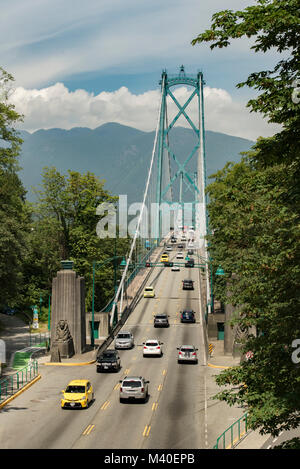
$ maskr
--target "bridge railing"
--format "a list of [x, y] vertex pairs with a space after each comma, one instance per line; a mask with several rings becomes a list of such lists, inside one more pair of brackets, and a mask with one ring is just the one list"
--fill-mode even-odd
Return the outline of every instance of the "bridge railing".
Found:
[[244, 437], [249, 430], [247, 418], [248, 414], [247, 412], [235, 422], [222, 433], [217, 439], [216, 445], [212, 449], [233, 449], [236, 444]]
[[[145, 264], [153, 252], [158, 246], [157, 245], [153, 245], [147, 252], [144, 256], [138, 263], [125, 282], [125, 289], [127, 289], [136, 276], [137, 276], [141, 269], [145, 267]], [[110, 312], [112, 309], [113, 304], [114, 300], [114, 296], [109, 302], [102, 310], [102, 312]]]
[[23, 387], [35, 378], [38, 374], [38, 364], [37, 360], [33, 360], [28, 365], [14, 373], [5, 377], [0, 380], [0, 404], [7, 399], [19, 391]]

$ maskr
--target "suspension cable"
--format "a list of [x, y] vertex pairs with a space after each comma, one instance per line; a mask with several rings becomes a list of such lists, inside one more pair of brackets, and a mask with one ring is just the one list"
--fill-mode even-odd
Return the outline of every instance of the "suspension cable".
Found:
[[[157, 139], [159, 130], [159, 125], [161, 116], [162, 106], [162, 102], [163, 96], [161, 96], [161, 99], [159, 111], [154, 142], [148, 176], [144, 193], [143, 201], [135, 233], [131, 246], [131, 248], [127, 260], [125, 268], [114, 299], [112, 311], [110, 321], [111, 327], [112, 325], [116, 307], [120, 293], [122, 289], [125, 280], [136, 242], [139, 232], [144, 209], [151, 177], [154, 160], [155, 152], [157, 143]], [[163, 82], [165, 79], [163, 77]]]

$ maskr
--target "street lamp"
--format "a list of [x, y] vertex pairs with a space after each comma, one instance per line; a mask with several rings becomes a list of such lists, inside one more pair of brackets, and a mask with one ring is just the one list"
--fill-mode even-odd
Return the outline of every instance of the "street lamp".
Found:
[[114, 261], [114, 290], [116, 290], [116, 268], [115, 261], [118, 259], [122, 258], [121, 266], [122, 264], [123, 266], [123, 261], [124, 259], [125, 263], [126, 266], [126, 262], [123, 256], [114, 256], [110, 258], [105, 260], [104, 262], [100, 263], [93, 261], [93, 269], [92, 290], [92, 321], [91, 342], [91, 346], [94, 347], [94, 316], [95, 310], [94, 312], [95, 306], [95, 273], [96, 269], [99, 269], [106, 264], [112, 261]]

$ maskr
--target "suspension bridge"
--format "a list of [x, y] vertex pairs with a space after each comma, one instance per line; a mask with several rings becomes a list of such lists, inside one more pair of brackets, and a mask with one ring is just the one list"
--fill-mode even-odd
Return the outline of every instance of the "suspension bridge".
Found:
[[[169, 75], [165, 69], [160, 79], [161, 95], [154, 141], [141, 208], [131, 246], [121, 280], [112, 303], [111, 320], [111, 327], [116, 320], [116, 309], [118, 303], [123, 304], [124, 289], [133, 255], [138, 244], [140, 251], [140, 258], [145, 256], [149, 250], [151, 251], [172, 233], [176, 236], [185, 231], [192, 243], [192, 247], [197, 250], [206, 271], [206, 286], [207, 312], [211, 313], [211, 286], [209, 276], [209, 257], [206, 238], [208, 227], [205, 190], [206, 184], [205, 138], [204, 119], [204, 102], [203, 93], [204, 81], [202, 71], [195, 75], [187, 75], [182, 64], [178, 75]], [[195, 138], [193, 148], [187, 149], [184, 159], [180, 158], [176, 151], [176, 143], [172, 139], [172, 130], [179, 119], [183, 119], [192, 130]], [[180, 86], [186, 86], [190, 93], [188, 98], [182, 103], [176, 96], [176, 89]], [[193, 103], [193, 116], [188, 114]]]

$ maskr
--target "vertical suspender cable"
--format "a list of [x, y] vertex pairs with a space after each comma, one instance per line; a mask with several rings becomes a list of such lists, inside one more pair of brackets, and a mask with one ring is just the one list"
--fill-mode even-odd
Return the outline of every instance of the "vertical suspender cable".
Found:
[[135, 247], [136, 242], [139, 231], [144, 209], [146, 199], [150, 182], [152, 171], [156, 147], [157, 143], [157, 139], [162, 109], [162, 104], [163, 94], [161, 100], [160, 107], [156, 129], [154, 144], [152, 154], [150, 166], [148, 176], [144, 193], [143, 201], [138, 221], [134, 237], [132, 242], [131, 247], [124, 271], [115, 296], [110, 320], [110, 325], [112, 326], [116, 307], [120, 293], [126, 277], [129, 265], [131, 261], [133, 251]]

